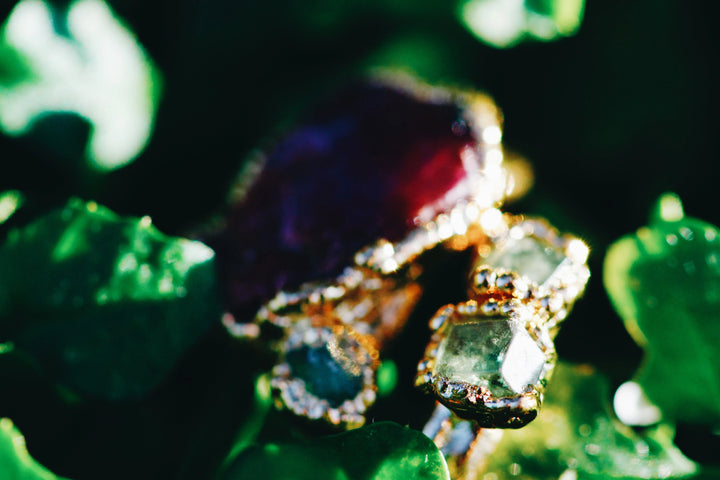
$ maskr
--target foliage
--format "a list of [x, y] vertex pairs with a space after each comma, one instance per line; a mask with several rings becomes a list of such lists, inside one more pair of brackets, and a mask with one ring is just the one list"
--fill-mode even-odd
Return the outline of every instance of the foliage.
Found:
[[659, 406], [666, 418], [717, 425], [720, 420], [720, 367], [720, 323], [715, 320], [720, 309], [720, 230], [707, 222], [684, 216], [679, 199], [672, 194], [659, 198], [656, 218], [651, 219], [650, 225], [641, 228], [634, 234], [623, 237], [609, 248], [604, 267], [604, 283], [614, 305], [632, 336], [645, 351], [644, 362], [635, 378], [650, 399]]

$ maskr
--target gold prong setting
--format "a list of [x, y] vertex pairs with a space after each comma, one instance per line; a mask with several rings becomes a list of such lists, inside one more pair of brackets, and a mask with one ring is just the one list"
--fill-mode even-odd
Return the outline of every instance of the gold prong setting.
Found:
[[[541, 310], [525, 304], [516, 298], [489, 298], [480, 304], [474, 300], [441, 308], [430, 322], [434, 332], [426, 349], [425, 355], [418, 366], [416, 385], [433, 394], [438, 400], [462, 418], [475, 420], [484, 428], [519, 428], [535, 418], [542, 399], [542, 393], [555, 361], [555, 350], [549, 336], [542, 333], [547, 314]], [[467, 339], [474, 339], [474, 346], [468, 347]]]
[[583, 241], [571, 235], [561, 235], [544, 219], [505, 216], [507, 227], [501, 234], [493, 239], [494, 247], [481, 252], [478, 264], [471, 275], [471, 296], [484, 296], [490, 294], [501, 294], [511, 292], [515, 298], [537, 301], [541, 307], [549, 313], [548, 328], [556, 326], [567, 316], [575, 301], [583, 292], [590, 275], [586, 262], [589, 250]]

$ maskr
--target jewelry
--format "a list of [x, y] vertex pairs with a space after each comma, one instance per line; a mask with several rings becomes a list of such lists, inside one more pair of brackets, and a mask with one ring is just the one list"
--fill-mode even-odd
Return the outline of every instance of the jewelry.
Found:
[[492, 246], [482, 245], [476, 267], [470, 276], [469, 301], [442, 307], [430, 321], [430, 326], [434, 331], [423, 358], [419, 364], [416, 385], [432, 394], [460, 417], [477, 421], [481, 427], [522, 427], [536, 417], [542, 398], [542, 394], [556, 358], [552, 340], [559, 324], [583, 289], [589, 277], [586, 261], [588, 249], [580, 240], [569, 236], [560, 236], [543, 220], [526, 220], [519, 217], [502, 216], [494, 228]]
[[[440, 245], [457, 250], [475, 249], [477, 259], [468, 302], [443, 308], [430, 323], [435, 330], [416, 381], [461, 417], [473, 418], [485, 426], [520, 426], [535, 417], [555, 355], [550, 332], [564, 317], [587, 280], [582, 241], [559, 236], [546, 223], [504, 215], [497, 208], [515, 183], [502, 165], [500, 115], [492, 101], [482, 95], [453, 92], [387, 76], [339, 96], [359, 112], [325, 106], [310, 124], [291, 133], [267, 158], [257, 181], [245, 189], [235, 215], [215, 245], [227, 284], [230, 310], [223, 320], [230, 333], [242, 338], [259, 338], [266, 327], [280, 328], [280, 339], [264, 339], [279, 356], [271, 380], [277, 405], [305, 418], [347, 428], [362, 425], [365, 412], [375, 399], [375, 376], [382, 347], [403, 326], [420, 296], [418, 256]], [[471, 372], [455, 368], [452, 350], [468, 338], [476, 356], [506, 356], [501, 373], [505, 390], [492, 390]], [[258, 299], [262, 303], [250, 324], [243, 320]], [[302, 284], [302, 264], [310, 264], [305, 279], [331, 278]], [[530, 268], [516, 262], [523, 255], [534, 258]], [[321, 214], [336, 216], [322, 219], [333, 227], [320, 226]], [[272, 285], [285, 284], [271, 299]], [[310, 176], [300, 174], [310, 168], [316, 168]], [[538, 278], [538, 270], [547, 272], [547, 278]], [[400, 138], [382, 139], [396, 132]]]
[[[376, 394], [375, 376], [379, 363], [379, 348], [400, 330], [420, 295], [420, 287], [411, 280], [412, 274], [408, 272], [401, 278], [384, 277], [374, 272], [357, 268], [349, 268], [332, 284], [307, 284], [297, 292], [290, 293], [282, 292], [260, 309], [254, 321], [259, 331], [263, 325], [268, 324], [282, 328], [285, 334], [280, 340], [270, 341], [271, 347], [278, 352], [278, 361], [272, 371], [271, 385], [276, 392], [277, 406], [312, 420], [322, 419], [332, 425], [350, 428], [364, 424], [364, 411], [374, 402]], [[229, 329], [245, 327], [230, 323]]]
[[[482, 232], [475, 226], [485, 210], [499, 204], [509, 187], [502, 161], [500, 116], [489, 97], [435, 88], [399, 76], [386, 76], [349, 89], [317, 111], [309, 123], [293, 131], [267, 157], [255, 183], [243, 189], [243, 196], [228, 224], [212, 244], [216, 248], [230, 310], [222, 320], [231, 333], [241, 338], [258, 337], [267, 325], [282, 328], [282, 339], [267, 343], [279, 354], [272, 381], [278, 404], [302, 416], [345, 427], [362, 424], [364, 411], [374, 401], [374, 378], [380, 348], [401, 328], [419, 297], [417, 256], [441, 243]], [[252, 322], [246, 322], [253, 308], [257, 311]], [[320, 282], [301, 284], [313, 278], [321, 278]], [[286, 285], [277, 292], [273, 286]]]

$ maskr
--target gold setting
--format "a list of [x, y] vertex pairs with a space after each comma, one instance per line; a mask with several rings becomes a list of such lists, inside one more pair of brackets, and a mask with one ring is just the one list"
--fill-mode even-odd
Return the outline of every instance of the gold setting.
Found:
[[[515, 298], [488, 298], [482, 303], [472, 300], [456, 305], [443, 306], [430, 321], [430, 326], [434, 332], [426, 348], [425, 355], [419, 364], [415, 382], [416, 386], [434, 395], [438, 401], [450, 409], [460, 418], [475, 420], [481, 427], [492, 428], [520, 428], [535, 418], [542, 399], [542, 395], [556, 358], [553, 343], [545, 333], [543, 325], [547, 317], [543, 310], [524, 304]], [[541, 350], [545, 358], [545, 362], [536, 382], [525, 386], [520, 392], [514, 395], [497, 396], [486, 386], [450, 378], [436, 373], [435, 369], [441, 344], [448, 334], [451, 327], [472, 322], [478, 323], [495, 321], [500, 318], [522, 325]]]
[[[482, 245], [478, 250], [479, 258], [476, 262], [477, 266], [471, 274], [469, 296], [476, 299], [494, 296], [519, 298], [525, 301], [536, 301], [551, 315], [545, 326], [555, 334], [560, 322], [566, 318], [574, 303], [583, 293], [590, 276], [586, 261], [590, 250], [583, 241], [569, 234], [561, 234], [545, 220], [541, 218], [527, 218], [505, 215], [502, 228], [497, 229], [502, 233], [494, 236], [492, 249]], [[485, 261], [495, 252], [501, 251], [506, 248], [511, 241], [529, 239], [538, 243], [541, 247], [562, 259], [549, 276], [540, 284], [526, 276], [504, 268], [487, 265]]]
[[[371, 270], [350, 267], [333, 283], [311, 283], [303, 285], [297, 292], [280, 292], [259, 310], [253, 323], [259, 331], [264, 323], [282, 328], [284, 334], [282, 339], [271, 344], [271, 348], [279, 354], [279, 360], [273, 369], [271, 383], [278, 408], [285, 408], [302, 417], [312, 420], [321, 420], [338, 427], [353, 428], [364, 424], [364, 413], [376, 398], [376, 373], [379, 363], [379, 348], [402, 328], [421, 292], [419, 287], [413, 280], [418, 273], [409, 267], [402, 276], [383, 276]], [[332, 405], [328, 400], [315, 395], [302, 379], [293, 374], [291, 366], [287, 361], [288, 354], [304, 346], [314, 348], [326, 347], [333, 358], [346, 370], [356, 369], [362, 380], [362, 387], [358, 394], [337, 405]], [[247, 326], [238, 326], [240, 333], [248, 330]]]
[[[281, 344], [282, 357], [272, 371], [271, 387], [276, 391], [276, 403], [278, 407], [285, 407], [298, 415], [313, 420], [323, 420], [335, 426], [354, 427], [360, 426], [365, 422], [364, 413], [375, 400], [376, 396], [375, 376], [379, 363], [379, 356], [373, 337], [361, 334], [348, 325], [318, 325], [318, 319], [305, 318], [290, 327], [288, 334]], [[326, 399], [311, 393], [304, 380], [295, 376], [287, 359], [288, 353], [301, 349], [302, 347], [319, 348], [325, 347], [345, 370], [349, 370], [362, 379], [362, 387], [356, 395], [334, 406]]]

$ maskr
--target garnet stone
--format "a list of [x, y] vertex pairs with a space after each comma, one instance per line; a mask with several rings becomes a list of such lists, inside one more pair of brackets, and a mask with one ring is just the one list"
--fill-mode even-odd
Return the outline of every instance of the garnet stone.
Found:
[[247, 194], [233, 209], [223, 232], [209, 242], [215, 249], [229, 307], [239, 322], [250, 320], [260, 305], [268, 300], [279, 290], [295, 289], [304, 282], [335, 277], [351, 264], [355, 252], [381, 238], [393, 241], [403, 238], [415, 225], [415, 219], [422, 208], [439, 203], [452, 188], [462, 189], [468, 176], [461, 159], [461, 152], [467, 148], [477, 149], [479, 144], [478, 126], [471, 126], [468, 113], [447, 95], [442, 98], [417, 95], [412, 89], [375, 82], [354, 84], [331, 97], [269, 150], [262, 172]]

